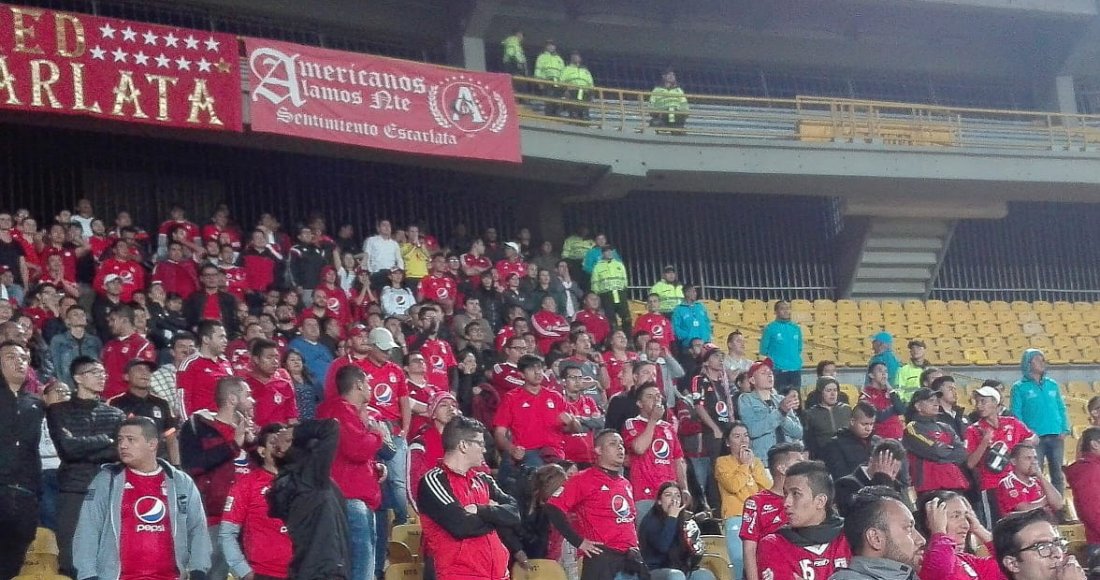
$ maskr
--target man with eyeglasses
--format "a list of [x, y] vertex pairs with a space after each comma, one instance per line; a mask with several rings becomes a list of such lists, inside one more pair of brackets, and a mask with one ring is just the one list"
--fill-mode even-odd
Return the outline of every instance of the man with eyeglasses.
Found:
[[514, 336], [507, 339], [503, 349], [505, 358], [503, 362], [494, 365], [490, 378], [490, 382], [502, 399], [506, 394], [515, 389], [524, 387], [524, 378], [517, 365], [519, 360], [528, 351], [525, 339], [520, 336]]
[[585, 388], [581, 370], [575, 366], [565, 366], [561, 372], [564, 384], [565, 410], [576, 418], [581, 427], [579, 431], [567, 433], [565, 439], [564, 456], [566, 460], [576, 463], [579, 469], [585, 469], [595, 462], [594, 434], [604, 428], [605, 418], [599, 406], [593, 398], [583, 394]]
[[520, 517], [516, 500], [503, 492], [491, 475], [477, 469], [484, 462], [486, 429], [478, 420], [459, 415], [448, 421], [442, 432], [444, 456], [439, 466], [431, 470], [420, 480], [417, 492], [417, 504], [421, 511], [422, 539], [425, 556], [432, 560], [437, 578], [478, 578], [501, 579], [508, 577], [509, 553], [498, 533], [499, 529], [519, 525]]
[[225, 328], [228, 335], [235, 336], [240, 333], [240, 322], [237, 312], [237, 300], [234, 296], [223, 289], [225, 285], [225, 275], [218, 266], [208, 262], [200, 268], [200, 281], [202, 288], [185, 298], [183, 312], [188, 324], [192, 327], [196, 327], [204, 320], [210, 320], [219, 321]]
[[125, 418], [124, 412], [103, 402], [101, 397], [106, 385], [106, 370], [98, 360], [90, 357], [78, 357], [70, 364], [70, 372], [76, 387], [72, 400], [52, 405], [47, 412], [48, 428], [61, 460], [58, 473], [59, 489], [57, 538], [61, 573], [75, 578], [72, 554], [72, 542], [80, 512], [89, 485], [98, 472], [100, 465], [118, 460], [115, 438], [122, 422]]
[[1002, 571], [1009, 580], [1085, 580], [1086, 574], [1075, 558], [1067, 552], [1068, 542], [1062, 538], [1047, 512], [1041, 508], [1029, 511], [1010, 514], [998, 521], [993, 530], [993, 547]]

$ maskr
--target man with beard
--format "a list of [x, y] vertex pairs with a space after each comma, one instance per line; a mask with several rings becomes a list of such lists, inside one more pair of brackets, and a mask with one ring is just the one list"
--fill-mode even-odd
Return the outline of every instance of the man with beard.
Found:
[[916, 572], [925, 540], [916, 529], [913, 516], [896, 492], [884, 486], [873, 486], [865, 488], [853, 496], [844, 525], [844, 534], [852, 548], [853, 558], [847, 567], [838, 569], [829, 580], [916, 580]]

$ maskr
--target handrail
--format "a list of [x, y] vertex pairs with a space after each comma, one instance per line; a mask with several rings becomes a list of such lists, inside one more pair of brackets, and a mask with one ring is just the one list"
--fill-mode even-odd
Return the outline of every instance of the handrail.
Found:
[[[608, 131], [827, 143], [839, 142], [918, 147], [998, 149], [1002, 150], [1089, 151], [1100, 148], [1100, 115], [1093, 115], [956, 107], [860, 99], [804, 96], [788, 99], [687, 94], [688, 107], [680, 111], [657, 111], [650, 105], [651, 92], [603, 87], [584, 88], [587, 101], [570, 100], [559, 83], [526, 77], [514, 77], [521, 119], [597, 128]], [[683, 124], [670, 126], [651, 123], [651, 116], [657, 118], [673, 112]], [[561, 116], [560, 111], [573, 112], [574, 119]]]

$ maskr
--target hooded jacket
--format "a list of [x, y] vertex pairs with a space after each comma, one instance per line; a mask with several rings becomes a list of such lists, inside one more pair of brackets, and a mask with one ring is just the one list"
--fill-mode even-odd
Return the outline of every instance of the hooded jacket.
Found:
[[828, 580], [919, 580], [914, 569], [910, 566], [895, 561], [882, 558], [871, 558], [856, 556], [851, 561], [848, 567], [838, 569]]
[[828, 578], [835, 568], [846, 567], [852, 555], [850, 547], [843, 533], [844, 520], [836, 515], [829, 515], [821, 524], [797, 528], [786, 525], [773, 534], [764, 537], [757, 546], [757, 558], [761, 578], [773, 577], [779, 579], [809, 577], [803, 568], [809, 566], [813, 568], [814, 577]]
[[1011, 393], [1011, 412], [1039, 436], [1068, 434], [1070, 430], [1065, 404], [1057, 383], [1044, 374], [1037, 383], [1030, 375], [1030, 367], [1032, 359], [1043, 352], [1038, 349], [1026, 349], [1022, 355], [1021, 366], [1022, 379], [1013, 385]]

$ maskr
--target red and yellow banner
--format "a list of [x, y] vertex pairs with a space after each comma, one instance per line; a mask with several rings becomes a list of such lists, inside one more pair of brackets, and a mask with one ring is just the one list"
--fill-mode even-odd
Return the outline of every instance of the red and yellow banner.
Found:
[[81, 115], [104, 119], [176, 127], [240, 131], [242, 100], [237, 39], [232, 35], [176, 28], [95, 16], [0, 4], [0, 108], [34, 112]]
[[244, 39], [249, 70], [251, 126], [252, 130], [405, 152], [515, 162], [521, 161], [518, 119], [509, 76], [452, 69], [423, 64], [260, 39]]

